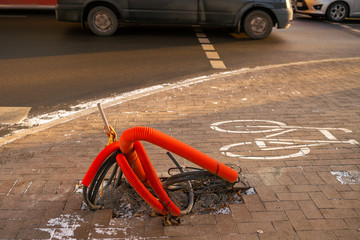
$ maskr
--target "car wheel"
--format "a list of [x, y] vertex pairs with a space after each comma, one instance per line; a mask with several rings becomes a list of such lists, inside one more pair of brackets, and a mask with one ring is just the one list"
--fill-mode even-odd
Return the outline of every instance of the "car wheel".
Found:
[[96, 35], [101, 36], [110, 36], [114, 34], [117, 30], [118, 28], [118, 19], [115, 13], [110, 9], [106, 7], [99, 6], [92, 9], [91, 10], [88, 15], [87, 19], [90, 30]]
[[332, 4], [331, 4], [328, 9], [326, 14], [328, 19], [331, 21], [336, 22], [340, 22], [344, 20], [344, 19], [348, 14], [348, 8], [346, 4], [342, 2], [336, 2]]
[[256, 10], [251, 12], [245, 17], [244, 24], [244, 30], [245, 32], [250, 38], [255, 39], [263, 39], [267, 37], [268, 37], [271, 32], [273, 27], [273, 23], [271, 17], [265, 12], [260, 10]]

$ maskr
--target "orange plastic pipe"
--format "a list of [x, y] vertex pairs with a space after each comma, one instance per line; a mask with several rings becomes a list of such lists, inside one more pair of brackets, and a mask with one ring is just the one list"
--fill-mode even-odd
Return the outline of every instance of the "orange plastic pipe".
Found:
[[145, 150], [141, 142], [138, 141], [134, 142], [135, 151], [136, 151], [138, 155], [147, 177], [148, 177], [149, 182], [156, 195], [159, 199], [161, 203], [170, 214], [174, 216], [179, 216], [181, 212], [181, 210], [175, 205], [173, 201], [171, 201], [164, 188], [158, 176], [157, 175], [155, 170], [147, 155]]
[[115, 142], [105, 147], [97, 156], [91, 165], [87, 172], [82, 181], [82, 184], [86, 186], [86, 187], [90, 187], [89, 186], [96, 174], [99, 169], [103, 163], [110, 155], [116, 151], [120, 150], [118, 142]]
[[117, 162], [118, 163], [126, 178], [131, 185], [138, 193], [152, 208], [158, 212], [163, 215], [167, 214], [165, 207], [154, 197], [144, 185], [138, 178], [131, 167], [130, 166], [127, 160], [123, 154], [118, 154], [116, 158]]
[[[238, 173], [233, 169], [219, 162], [205, 154], [180, 141], [161, 132], [151, 128], [147, 127], [142, 127], [138, 126], [127, 130], [123, 132], [120, 138], [119, 142], [120, 148], [126, 157], [134, 155], [134, 142], [143, 140], [152, 143], [178, 155], [194, 163], [226, 180], [230, 182], [235, 182], [238, 177]], [[145, 173], [136, 169], [143, 169], [140, 161], [135, 161], [133, 164], [133, 168], [137, 176], [141, 179], [146, 179]]]

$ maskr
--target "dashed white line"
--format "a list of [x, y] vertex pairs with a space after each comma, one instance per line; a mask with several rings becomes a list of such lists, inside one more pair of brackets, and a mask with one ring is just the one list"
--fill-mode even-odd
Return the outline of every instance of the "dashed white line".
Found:
[[210, 63], [214, 69], [226, 69], [226, 67], [224, 63], [222, 62], [224, 61], [218, 60], [210, 60]]
[[217, 52], [205, 52], [207, 57], [207, 58], [212, 59], [220, 59], [220, 58]]
[[202, 30], [202, 29], [198, 27], [194, 27], [194, 30], [198, 39], [198, 40], [201, 44], [202, 47], [205, 52], [206, 55], [209, 60], [212, 67], [212, 68], [217, 69], [226, 69], [226, 67], [222, 60], [220, 58], [219, 54], [216, 52], [214, 47], [209, 40], [206, 35]]
[[203, 44], [201, 45], [204, 51], [214, 51], [215, 49], [213, 45], [211, 44]]

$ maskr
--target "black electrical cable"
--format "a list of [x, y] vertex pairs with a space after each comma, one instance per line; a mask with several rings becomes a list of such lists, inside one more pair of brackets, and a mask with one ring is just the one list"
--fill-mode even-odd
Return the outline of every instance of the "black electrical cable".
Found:
[[94, 189], [90, 198], [91, 201], [95, 203], [96, 202], [96, 198], [97, 194], [99, 191], [100, 186], [103, 184], [103, 180], [104, 180], [106, 175], [109, 170], [116, 162], [116, 161], [115, 157], [111, 157], [108, 162], [108, 164], [107, 164], [99, 178], [99, 179], [95, 185]]
[[114, 168], [112, 173], [111, 174], [109, 178], [109, 180], [106, 184], [105, 187], [108, 187], [111, 183], [114, 177], [115, 176], [119, 166], [116, 164]]
[[[188, 205], [185, 210], [181, 210], [181, 215], [185, 215], [190, 213], [193, 207], [194, 203], [194, 195], [192, 186], [190, 181], [187, 181], [188, 195]], [[167, 154], [177, 167], [180, 172], [183, 173], [185, 173], [180, 165], [172, 155], [170, 152], [167, 152]]]
[[123, 174], [122, 170], [119, 168], [118, 176], [116, 181], [115, 184], [115, 188], [119, 187], [121, 185], [121, 181]]
[[[96, 204], [96, 197], [98, 193], [100, 187], [107, 173], [111, 168], [114, 164], [116, 164], [110, 178], [109, 182], [111, 183], [115, 175], [118, 168], [118, 167], [116, 160], [116, 155], [122, 152], [118, 151], [110, 155], [103, 163], [100, 167], [92, 181], [89, 187], [83, 186], [83, 195], [85, 203], [86, 203], [91, 210], [95, 210], [103, 208], [102, 207], [102, 206]], [[115, 186], [119, 186], [121, 182], [122, 173], [120, 169], [119, 175], [120, 179], [117, 179]], [[109, 185], [109, 183], [105, 185], [105, 187]]]

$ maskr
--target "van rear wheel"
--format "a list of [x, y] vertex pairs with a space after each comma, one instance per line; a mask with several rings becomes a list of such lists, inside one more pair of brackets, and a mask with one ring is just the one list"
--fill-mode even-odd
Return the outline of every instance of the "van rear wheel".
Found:
[[272, 18], [269, 15], [269, 14], [261, 10], [256, 10], [251, 12], [245, 17], [244, 24], [244, 30], [245, 32], [250, 38], [255, 39], [263, 39], [269, 36], [272, 30], [273, 26]]
[[96, 35], [101, 36], [110, 36], [114, 34], [117, 30], [118, 28], [118, 19], [115, 13], [110, 9], [106, 7], [100, 6], [92, 8], [88, 15], [87, 19], [90, 30]]

